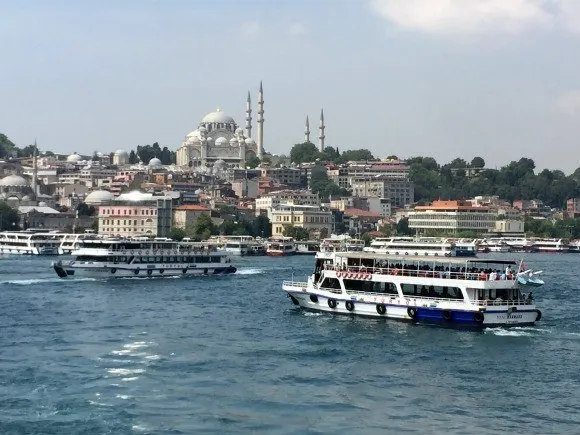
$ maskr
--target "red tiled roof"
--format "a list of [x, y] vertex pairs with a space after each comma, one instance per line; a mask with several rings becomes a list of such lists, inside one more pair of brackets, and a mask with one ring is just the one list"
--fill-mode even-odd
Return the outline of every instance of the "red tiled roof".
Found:
[[195, 211], [210, 211], [210, 208], [204, 206], [192, 204], [188, 204], [186, 205], [181, 205], [176, 207], [175, 210]]
[[367, 217], [378, 218], [382, 217], [378, 214], [370, 211], [360, 209], [352, 208], [348, 208], [344, 210], [344, 214], [350, 216]]

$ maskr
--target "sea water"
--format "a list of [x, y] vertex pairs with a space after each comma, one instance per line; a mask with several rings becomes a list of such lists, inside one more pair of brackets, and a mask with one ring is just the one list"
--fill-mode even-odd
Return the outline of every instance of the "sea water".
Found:
[[410, 432], [491, 434], [501, 432], [550, 434], [580, 432], [580, 255], [526, 254], [526, 267], [544, 271], [545, 287], [534, 290], [535, 299], [544, 316], [534, 327], [469, 331], [384, 320], [310, 313], [297, 309], [281, 290], [282, 279], [304, 279], [313, 269], [313, 257], [273, 258], [233, 258], [239, 269], [235, 275], [219, 277], [100, 280], [58, 279], [47, 257], [0, 257], [0, 434], [132, 434], [269, 433], [273, 434]]

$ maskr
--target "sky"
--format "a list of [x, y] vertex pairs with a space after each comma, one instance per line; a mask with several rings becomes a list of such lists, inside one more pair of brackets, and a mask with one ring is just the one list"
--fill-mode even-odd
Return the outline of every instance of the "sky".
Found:
[[293, 144], [303, 142], [305, 117], [309, 115], [313, 142], [317, 142], [319, 113], [324, 108], [327, 145], [345, 149], [368, 148], [378, 157], [428, 155], [445, 164], [457, 156], [469, 161], [476, 155], [484, 158], [488, 168], [498, 168], [523, 156], [534, 159], [537, 169], [549, 168], [571, 173], [580, 163], [580, 0], [100, 0], [68, 1], [0, 0], [0, 131], [21, 147], [37, 140], [40, 150], [87, 154], [125, 149], [155, 142], [176, 151], [185, 135], [196, 128], [204, 115], [219, 108], [244, 125], [246, 92], [250, 91], [256, 121], [258, 86], [263, 81], [265, 99], [264, 148], [274, 154], [288, 154]]

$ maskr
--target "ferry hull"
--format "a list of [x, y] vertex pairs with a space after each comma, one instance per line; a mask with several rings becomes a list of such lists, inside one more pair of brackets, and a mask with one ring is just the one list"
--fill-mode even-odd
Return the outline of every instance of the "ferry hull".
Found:
[[481, 328], [503, 326], [527, 326], [532, 325], [541, 317], [541, 313], [533, 306], [507, 308], [490, 306], [481, 310], [459, 309], [455, 308], [451, 309], [392, 303], [397, 299], [379, 297], [363, 299], [344, 299], [339, 296], [335, 297], [302, 291], [285, 289], [294, 304], [306, 310], [327, 313], [393, 319], [402, 321], [441, 324], [448, 326]]
[[85, 278], [116, 279], [114, 278], [158, 278], [172, 276], [189, 277], [196, 276], [223, 275], [235, 273], [237, 269], [231, 265], [223, 266], [193, 267], [167, 268], [158, 267], [152, 268], [127, 268], [111, 267], [107, 266], [103, 267], [77, 267], [65, 264], [54, 263], [53, 268], [58, 276], [62, 278], [74, 278], [78, 277]]

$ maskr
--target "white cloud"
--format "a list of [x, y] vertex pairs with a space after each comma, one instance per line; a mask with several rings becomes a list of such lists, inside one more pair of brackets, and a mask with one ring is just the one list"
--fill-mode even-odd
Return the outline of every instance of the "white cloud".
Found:
[[564, 112], [571, 116], [580, 116], [580, 90], [572, 90], [561, 95], [557, 98], [556, 103], [557, 107]]
[[240, 30], [241, 34], [247, 36], [253, 36], [259, 34], [261, 31], [261, 27], [259, 22], [257, 21], [248, 21], [241, 24]]
[[371, 0], [371, 6], [380, 15], [394, 24], [401, 27], [433, 34], [477, 34], [489, 32], [518, 33], [532, 28], [543, 27], [552, 27], [563, 28], [570, 31], [580, 32], [580, 0]]
[[289, 28], [289, 34], [293, 36], [298, 36], [303, 35], [307, 33], [307, 30], [303, 23], [297, 22], [296, 23], [292, 23]]

